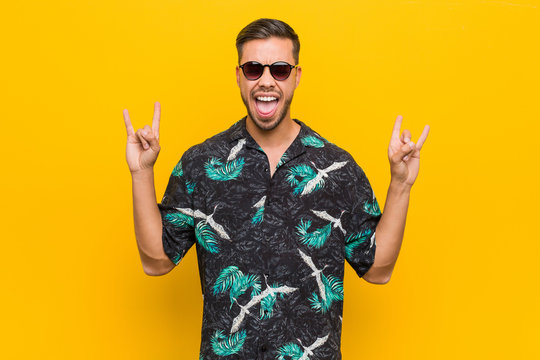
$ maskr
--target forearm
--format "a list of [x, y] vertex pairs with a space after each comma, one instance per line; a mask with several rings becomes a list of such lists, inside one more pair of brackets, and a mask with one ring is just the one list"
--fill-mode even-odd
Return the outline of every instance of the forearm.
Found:
[[375, 262], [366, 275], [366, 281], [372, 279], [383, 283], [389, 281], [391, 275], [397, 260], [400, 250], [403, 238], [410, 195], [410, 186], [402, 185], [392, 181], [388, 190], [383, 213], [376, 229], [376, 233], [375, 237], [376, 245]]
[[149, 169], [132, 174], [133, 206], [135, 234], [140, 255], [144, 270], [148, 274], [159, 272], [161, 265], [167, 258], [163, 250], [162, 237], [162, 221], [160, 212], [156, 200], [153, 169]]

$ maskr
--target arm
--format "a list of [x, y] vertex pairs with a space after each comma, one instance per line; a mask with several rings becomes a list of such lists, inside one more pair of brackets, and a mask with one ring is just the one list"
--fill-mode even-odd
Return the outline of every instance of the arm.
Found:
[[162, 238], [162, 219], [158, 207], [155, 193], [153, 168], [151, 168], [132, 173], [133, 203], [133, 209], [135, 232], [138, 248], [144, 272], [148, 275], [162, 275], [171, 271], [175, 266], [174, 264], [164, 252]]
[[398, 257], [403, 237], [410, 194], [410, 188], [404, 186], [398, 183], [391, 183], [388, 190], [383, 213], [375, 231], [376, 246], [375, 261], [363, 278], [370, 283], [379, 284], [384, 284], [389, 281]]
[[127, 109], [123, 111], [127, 135], [126, 158], [132, 177], [134, 223], [137, 244], [144, 272], [149, 275], [162, 275], [170, 271], [175, 266], [164, 252], [162, 241], [162, 230], [161, 215], [157, 205], [155, 193], [153, 167], [160, 150], [159, 139], [160, 104], [156, 101], [154, 109], [152, 128], [147, 125], [142, 129], [138, 129], [136, 133], [132, 126]]
[[363, 278], [370, 283], [381, 284], [387, 283], [390, 279], [399, 254], [404, 232], [411, 188], [415, 181], [418, 174], [419, 167], [420, 151], [427, 137], [430, 127], [426, 125], [416, 145], [411, 140], [411, 132], [405, 128], [400, 138], [400, 131], [402, 118], [399, 114], [395, 122], [388, 150], [391, 172], [391, 179], [384, 210], [375, 232], [376, 251], [374, 262]]

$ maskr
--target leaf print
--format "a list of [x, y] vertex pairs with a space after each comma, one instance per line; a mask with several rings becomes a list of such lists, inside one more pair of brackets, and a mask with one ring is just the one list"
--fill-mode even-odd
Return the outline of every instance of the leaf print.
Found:
[[373, 231], [369, 228], [364, 230], [359, 233], [351, 234], [345, 239], [345, 254], [347, 258], [347, 259], [351, 260], [354, 249], [366, 241]]
[[186, 189], [188, 194], [192, 194], [195, 188], [196, 184], [195, 182], [192, 182], [188, 180], [187, 182], [186, 180]]
[[237, 178], [240, 174], [244, 165], [244, 158], [240, 157], [233, 160], [229, 161], [224, 164], [218, 159], [212, 156], [204, 165], [205, 170], [208, 177], [213, 180], [222, 181], [226, 181], [231, 180]]
[[256, 212], [251, 221], [254, 224], [260, 224], [263, 220], [264, 210], [264, 206], [261, 206]]
[[311, 257], [310, 257], [298, 249], [300, 255], [304, 261], [310, 268], [313, 272], [309, 275], [314, 277], [317, 283], [320, 295], [320, 299], [316, 292], [313, 292], [309, 300], [313, 309], [320, 312], [325, 313], [330, 307], [334, 301], [343, 300], [343, 282], [339, 278], [332, 275], [326, 276], [322, 273], [326, 265], [320, 269], [316, 267]]
[[245, 275], [243, 273], [237, 266], [230, 266], [222, 270], [215, 283], [213, 289], [214, 295], [223, 293], [229, 290], [229, 296], [231, 303], [231, 307], [240, 295], [244, 294], [249, 288], [252, 288], [251, 296], [254, 296], [260, 293], [261, 289], [260, 281], [258, 275], [249, 274]]
[[327, 340], [330, 334], [328, 334], [322, 338], [317, 338], [316, 341], [307, 347], [303, 346], [300, 340], [301, 339], [297, 339], [303, 349], [302, 349], [297, 345], [293, 343], [289, 343], [282, 346], [278, 349], [278, 353], [277, 360], [285, 360], [287, 356], [292, 360], [310, 360], [308, 356], [314, 355], [313, 350], [323, 345]]
[[213, 290], [214, 295], [221, 293], [223, 293], [231, 288], [233, 284], [239, 277], [244, 276], [237, 266], [229, 266], [221, 271], [219, 275], [216, 280]]
[[219, 247], [217, 242], [214, 237], [215, 235], [208, 224], [204, 221], [199, 221], [195, 228], [195, 232], [196, 238], [199, 244], [206, 250], [214, 254], [219, 252]]
[[302, 349], [297, 345], [293, 343], [289, 343], [282, 346], [277, 350], [278, 354], [277, 359], [280, 360], [299, 360], [302, 356], [304, 353]]
[[305, 146], [309, 146], [313, 147], [318, 148], [324, 147], [324, 141], [317, 137], [312, 135], [310, 135], [302, 138], [301, 141]]
[[312, 232], [307, 232], [311, 225], [311, 220], [303, 221], [305, 220], [301, 219], [299, 224], [296, 226], [297, 232], [300, 238], [300, 242], [305, 245], [316, 248], [321, 248], [325, 243], [331, 232], [332, 227], [332, 223], [327, 224], [327, 225]]
[[182, 176], [183, 174], [182, 161], [179, 161], [175, 167], [174, 168], [172, 174], [174, 176]]
[[[305, 164], [300, 164], [290, 168], [287, 175], [286, 180], [290, 185], [294, 187], [293, 194], [297, 195], [303, 192], [306, 185], [309, 181], [315, 178], [317, 174], [315, 172], [312, 168]], [[300, 178], [301, 180], [296, 179]]]
[[[265, 297], [261, 300], [260, 311], [260, 319], [266, 319], [272, 317], [273, 313], [273, 308], [275, 303], [278, 296], [283, 299], [284, 298], [284, 294], [279, 292], [277, 296], [274, 292], [270, 293]], [[281, 286], [280, 284], [276, 283], [275, 283], [270, 286], [273, 288], [277, 288]]]
[[367, 200], [364, 204], [363, 206], [363, 210], [367, 213], [371, 215], [377, 216], [381, 214], [381, 212], [377, 201], [374, 197], [372, 201]]
[[189, 228], [194, 226], [194, 221], [193, 217], [190, 216], [180, 212], [176, 212], [178, 213], [171, 213], [164, 215], [164, 219], [174, 225], [181, 228]]
[[259, 294], [255, 295], [251, 299], [246, 305], [242, 305], [237, 303], [240, 308], [240, 312], [233, 320], [233, 324], [231, 329], [231, 333], [236, 332], [244, 319], [246, 314], [250, 314], [249, 309], [262, 301], [266, 297], [271, 294], [281, 293], [288, 294], [299, 289], [295, 288], [284, 285], [285, 286], [272, 287], [267, 285], [266, 289]]
[[287, 152], [284, 152], [282, 156], [276, 166], [276, 169], [285, 163], [289, 158]]
[[257, 210], [251, 221], [254, 224], [259, 224], [263, 221], [264, 209], [264, 205], [266, 197], [266, 195], [265, 195], [255, 204], [252, 206], [258, 209]]
[[246, 336], [245, 329], [228, 336], [224, 335], [222, 330], [216, 330], [211, 339], [212, 348], [215, 354], [221, 356], [225, 356], [234, 354], [240, 351], [244, 343]]

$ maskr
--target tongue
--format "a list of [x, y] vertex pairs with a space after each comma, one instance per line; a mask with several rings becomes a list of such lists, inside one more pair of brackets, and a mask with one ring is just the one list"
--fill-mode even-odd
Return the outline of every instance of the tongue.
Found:
[[257, 100], [256, 102], [259, 112], [264, 113], [262, 114], [267, 114], [273, 111], [277, 105], [278, 101], [277, 100], [271, 101], [259, 101]]

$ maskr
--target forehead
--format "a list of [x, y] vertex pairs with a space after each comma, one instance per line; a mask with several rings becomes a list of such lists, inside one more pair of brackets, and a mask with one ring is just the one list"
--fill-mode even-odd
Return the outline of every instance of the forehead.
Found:
[[294, 64], [293, 49], [293, 44], [291, 39], [285, 38], [272, 37], [265, 39], [250, 40], [243, 45], [241, 63], [242, 64], [248, 61], [257, 61], [264, 64], [271, 64], [278, 61], [285, 61], [290, 64]]

